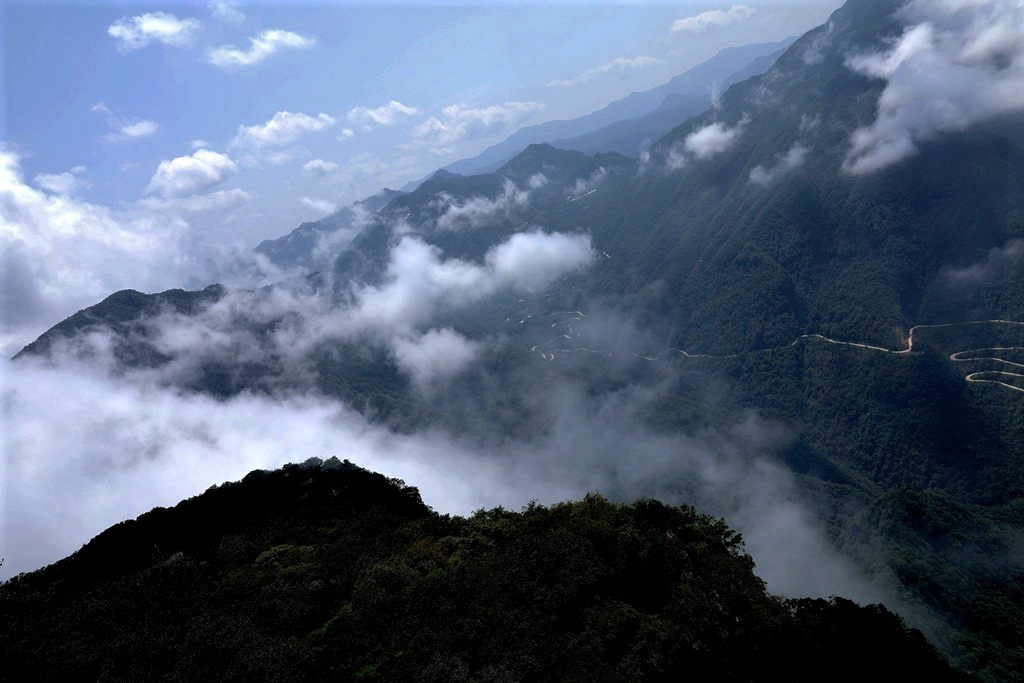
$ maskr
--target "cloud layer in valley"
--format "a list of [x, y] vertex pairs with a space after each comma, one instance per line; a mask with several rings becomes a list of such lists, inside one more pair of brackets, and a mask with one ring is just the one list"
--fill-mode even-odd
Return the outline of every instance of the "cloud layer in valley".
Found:
[[[442, 513], [467, 514], [476, 509], [501, 505], [515, 509], [532, 500], [547, 504], [597, 491], [623, 501], [645, 496], [695, 504], [703, 511], [724, 515], [741, 532], [771, 590], [791, 595], [827, 596], [838, 592], [868, 602], [885, 597], [834, 551], [809, 510], [802, 506], [789, 476], [781, 467], [757, 455], [765, 445], [785, 439], [785, 433], [753, 416], [726, 431], [705, 430], [687, 435], [655, 435], [644, 430], [635, 412], [652, 390], [630, 387], [596, 397], [563, 380], [534, 387], [534, 400], [551, 421], [545, 433], [497, 439], [487, 445], [432, 430], [398, 435], [331, 401], [308, 394], [270, 397], [245, 394], [224, 401], [166, 388], [130, 376], [114, 379], [92, 364], [85, 368], [70, 361], [54, 366], [4, 362], [3, 418], [12, 428], [4, 433], [6, 497], [0, 506], [7, 576], [65, 556], [108, 525], [161, 505], [171, 505], [216, 483], [240, 478], [250, 470], [334, 455], [402, 479], [420, 488], [426, 502]], [[430, 352], [429, 360], [410, 359], [421, 373], [442, 372], [454, 349], [441, 329], [400, 350], [404, 358]], [[59, 396], [62, 407], [58, 424], [54, 423], [53, 403]], [[58, 426], [61, 439], [50, 436]]]
[[[173, 360], [161, 367], [112, 372], [114, 341], [99, 329], [42, 361], [5, 362], [4, 409], [5, 491], [3, 529], [7, 559], [4, 572], [15, 573], [61, 557], [108, 525], [158, 505], [168, 505], [221, 481], [239, 478], [252, 469], [335, 455], [407, 480], [439, 511], [465, 514], [481, 507], [518, 507], [532, 500], [550, 503], [596, 491], [624, 500], [648, 496], [698, 505], [702, 510], [723, 515], [742, 532], [770, 589], [794, 595], [844, 594], [875, 601], [883, 595], [854, 571], [830, 545], [783, 468], [764, 457], [765, 449], [786, 441], [785, 432], [753, 416], [728, 428], [667, 435], [647, 431], [638, 411], [660, 392], [663, 382], [622, 385], [597, 391], [555, 374], [537, 374], [535, 383], [503, 387], [503, 395], [534, 406], [540, 419], [520, 421], [522, 433], [494, 434], [493, 425], [481, 424], [468, 436], [455, 436], [434, 427], [400, 435], [319, 394], [307, 353], [322, 340], [345, 340], [382, 347], [396, 368], [425, 399], [470, 421], [485, 419], [477, 410], [464, 411], [444, 384], [461, 373], [473, 372], [477, 382], [493, 382], [484, 366], [495, 340], [469, 338], [443, 321], [464, 308], [486, 305], [490, 297], [540, 295], [566, 274], [593, 265], [596, 255], [587, 235], [534, 231], [516, 233], [489, 250], [479, 262], [451, 258], [413, 234], [406, 234], [393, 245], [385, 272], [373, 281], [318, 289], [301, 283], [254, 292], [232, 291], [194, 317], [165, 312], [142, 322], [155, 349]], [[225, 358], [235, 367], [271, 360], [287, 380], [262, 386], [267, 393], [243, 393], [221, 400], [180, 390], [200, 362]], [[623, 339], [623, 321], [595, 312], [580, 328]], [[59, 424], [54, 423], [52, 404], [58, 394], [63, 402]]]

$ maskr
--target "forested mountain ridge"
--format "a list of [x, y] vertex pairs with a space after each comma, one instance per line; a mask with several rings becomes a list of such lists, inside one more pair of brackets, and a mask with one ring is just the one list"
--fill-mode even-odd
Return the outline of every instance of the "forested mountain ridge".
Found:
[[969, 680], [945, 664], [920, 635], [878, 604], [864, 608], [844, 599], [786, 601], [767, 594], [739, 537], [720, 520], [651, 500], [615, 505], [598, 496], [548, 507], [531, 505], [521, 512], [482, 509], [469, 518], [439, 516], [423, 504], [414, 488], [333, 458], [251, 473], [242, 482], [224, 484], [168, 509], [158, 509], [106, 530], [68, 559], [0, 585], [0, 635], [7, 668], [31, 671], [34, 679], [173, 680], [663, 680], [684, 675], [695, 680], [735, 681], [782, 675], [797, 681], [817, 680], [841, 659], [845, 675], [916, 675], [939, 681]]

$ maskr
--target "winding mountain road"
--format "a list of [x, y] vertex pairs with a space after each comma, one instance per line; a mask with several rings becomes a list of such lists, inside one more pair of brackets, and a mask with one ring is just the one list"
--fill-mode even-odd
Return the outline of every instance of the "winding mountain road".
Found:
[[[977, 325], [1004, 325], [1024, 327], [1024, 322], [1000, 319], [916, 325], [909, 329], [904, 348], [895, 349], [864, 343], [833, 339], [817, 333], [802, 334], [788, 344], [744, 352], [721, 355], [698, 353], [691, 353], [683, 349], [669, 348], [654, 356], [631, 353], [635, 358], [655, 362], [671, 352], [689, 359], [730, 359], [750, 354], [764, 353], [793, 347], [809, 340], [817, 340], [830, 344], [857, 348], [895, 355], [908, 355], [914, 352], [914, 334], [921, 330]], [[994, 384], [1024, 393], [1024, 387], [1006, 381], [1012, 378], [1024, 384], [1024, 364], [1001, 357], [1008, 352], [1024, 352], [1024, 347], [1007, 346], [971, 349], [952, 353], [948, 357], [951, 362], [985, 362], [996, 363], [1021, 371], [1001, 370], [987, 370], [972, 372], [965, 376], [966, 382]], [[550, 362], [556, 358], [554, 351], [541, 349], [559, 340], [576, 338], [577, 334], [568, 320], [554, 322], [550, 327], [555, 327], [560, 324], [567, 324], [569, 333], [556, 336], [532, 347], [531, 351], [539, 353], [543, 359]], [[573, 320], [578, 321], [585, 317], [583, 313], [578, 311], [561, 311], [540, 317], [571, 314]], [[585, 352], [605, 354], [588, 348], [579, 347], [566, 349], [556, 349], [560, 353]]]

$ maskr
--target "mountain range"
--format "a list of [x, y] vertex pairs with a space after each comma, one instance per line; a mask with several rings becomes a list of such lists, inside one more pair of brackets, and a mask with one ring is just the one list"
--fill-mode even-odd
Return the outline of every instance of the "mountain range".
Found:
[[[970, 43], [970, 90], [913, 71], [925, 30], [946, 31], [930, 42], [932, 64], [960, 46], [950, 42], [970, 20], [964, 13], [886, 0], [849, 0], [826, 24], [794, 41], [766, 72], [738, 81], [692, 117], [673, 104], [637, 120], [621, 108], [588, 122], [586, 151], [532, 143], [489, 172], [469, 174], [507, 158], [505, 147], [439, 172], [407, 192], [388, 191], [256, 249], [262, 256], [297, 275], [252, 292], [213, 285], [202, 292], [118, 293], [56, 325], [19, 354], [19, 358], [111, 355], [117, 367], [178, 388], [225, 398], [251, 392], [272, 396], [311, 392], [343, 402], [398, 433], [439, 430], [501, 451], [510, 439], [524, 439], [542, 453], [547, 439], [567, 449], [556, 457], [622, 472], [630, 464], [587, 458], [603, 446], [566, 418], [579, 415], [623, 429], [622, 459], [648, 445], [699, 438], [726, 463], [785, 470], [797, 497], [828, 532], [829, 541], [953, 662], [983, 680], [1019, 680], [1024, 670], [1021, 543], [1024, 534], [1024, 204], [1024, 118], [1019, 107], [991, 104], [1013, 87], [1015, 57], [996, 43]], [[605, 495], [624, 499], [643, 494], [694, 502], [728, 518], [745, 510], [746, 489], [712, 492], [706, 464], [681, 455], [658, 466], [657, 480], [612, 476]], [[677, 124], [636, 155], [600, 148], [600, 139], [633, 139], [661, 114]], [[965, 92], [990, 103], [989, 109], [962, 106]]]

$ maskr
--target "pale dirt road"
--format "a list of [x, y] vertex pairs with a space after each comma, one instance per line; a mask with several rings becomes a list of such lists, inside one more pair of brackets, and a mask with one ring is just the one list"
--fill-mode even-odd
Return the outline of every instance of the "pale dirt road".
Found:
[[[788, 348], [812, 339], [835, 345], [846, 346], [895, 355], [907, 355], [913, 352], [914, 334], [920, 330], [987, 324], [1024, 326], [1024, 322], [998, 319], [952, 323], [915, 325], [909, 329], [905, 348], [893, 349], [865, 343], [834, 339], [815, 333], [801, 335], [788, 344], [780, 346], [740, 353], [722, 355], [695, 353], [676, 348], [669, 348], [655, 356], [632, 353], [634, 357], [648, 361], [659, 361], [665, 354], [674, 353], [689, 359], [731, 359], [750, 353], [761, 353]], [[950, 362], [989, 361], [1024, 370], [1024, 363], [1019, 363], [1000, 357], [1002, 352], [1013, 351], [1024, 351], [1024, 347], [989, 347], [955, 352], [949, 355]], [[1024, 382], [1024, 372], [996, 371], [978, 371], [965, 376], [966, 382], [994, 384], [1024, 393], [1024, 388], [994, 378], [1018, 378]], [[544, 360], [552, 362], [556, 353], [539, 349], [561, 339], [575, 339], [576, 333], [568, 323], [569, 334], [559, 335], [532, 347], [531, 351], [539, 353]], [[604, 354], [589, 348], [581, 347], [573, 349], [557, 349], [561, 353], [584, 352]], [[570, 314], [575, 321], [585, 317], [581, 311], [564, 311], [545, 316]], [[552, 327], [568, 321], [556, 321]], [[975, 355], [983, 353], [991, 354], [983, 356]]]

